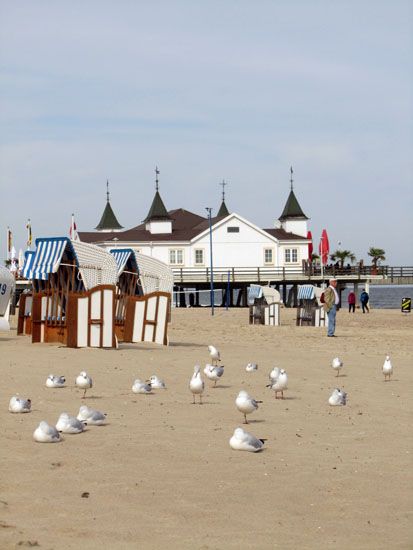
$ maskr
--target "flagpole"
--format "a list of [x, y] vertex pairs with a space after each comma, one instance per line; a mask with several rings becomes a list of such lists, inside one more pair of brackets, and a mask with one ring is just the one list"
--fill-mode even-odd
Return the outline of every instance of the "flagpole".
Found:
[[71, 224], [71, 228], [70, 237], [72, 241], [74, 238], [74, 213], [72, 213]]
[[320, 241], [321, 259], [321, 272], [322, 282], [322, 286], [324, 286], [324, 271], [323, 254], [323, 237], [322, 235]]

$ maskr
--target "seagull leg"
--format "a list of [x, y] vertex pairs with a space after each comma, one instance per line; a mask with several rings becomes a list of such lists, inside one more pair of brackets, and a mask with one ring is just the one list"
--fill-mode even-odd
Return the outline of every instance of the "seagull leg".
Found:
[[214, 387], [216, 387], [217, 380], [215, 380], [214, 383]]
[[248, 422], [245, 412], [244, 415], [244, 424], [248, 424]]
[[337, 375], [336, 375], [338, 378], [339, 374], [339, 370], [337, 370]]
[[85, 388], [84, 393], [82, 397], [82, 399], [84, 399], [86, 394], [87, 388], [86, 390]]
[[283, 390], [281, 390], [281, 395], [282, 399], [284, 399], [283, 392]]
[[202, 401], [202, 394], [199, 394], [200, 399], [200, 403], [198, 404], [202, 405], [203, 404]]
[[193, 400], [192, 404], [195, 404], [195, 394], [193, 394]]

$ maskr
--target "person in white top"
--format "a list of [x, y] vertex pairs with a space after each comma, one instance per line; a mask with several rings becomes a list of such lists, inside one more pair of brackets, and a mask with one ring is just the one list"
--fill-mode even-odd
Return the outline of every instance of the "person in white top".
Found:
[[337, 279], [329, 279], [329, 286], [324, 292], [324, 308], [327, 314], [328, 318], [328, 332], [327, 336], [331, 337], [335, 336], [336, 318], [336, 313], [338, 304], [340, 300], [339, 295], [336, 289], [337, 285]]

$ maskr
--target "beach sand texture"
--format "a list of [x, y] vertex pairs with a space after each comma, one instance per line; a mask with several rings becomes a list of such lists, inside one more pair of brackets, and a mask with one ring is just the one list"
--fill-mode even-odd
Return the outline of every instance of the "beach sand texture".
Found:
[[[394, 310], [375, 310], [367, 315], [338, 312], [336, 338], [326, 338], [325, 329], [295, 326], [295, 310], [281, 310], [282, 327], [249, 326], [247, 309], [218, 310], [212, 319], [209, 309], [173, 310], [169, 347], [122, 344], [119, 350], [73, 349], [44, 344], [31, 344], [29, 337], [17, 337], [15, 331], [0, 334], [1, 366], [0, 417], [1, 426], [0, 549], [35, 546], [47, 549], [131, 548], [232, 549], [238, 548], [279, 549], [407, 549], [413, 546], [411, 507], [413, 494], [412, 469], [412, 398], [413, 363], [412, 342], [413, 317]], [[82, 403], [108, 413], [107, 426], [91, 426], [81, 435], [65, 435], [62, 444], [35, 444], [31, 434], [42, 419], [54, 425], [62, 411], [76, 415]], [[228, 441], [236, 427], [244, 425], [234, 402], [241, 388], [263, 401], [245, 429], [267, 441], [261, 454], [231, 451]], [[226, 372], [215, 388], [205, 379], [204, 405], [193, 405], [188, 385], [195, 364], [209, 363], [208, 343], [219, 347]], [[274, 365], [286, 370], [290, 381], [284, 400], [276, 399], [267, 385], [268, 373]], [[155, 373], [166, 381], [167, 390], [155, 390], [153, 395], [134, 395], [130, 389], [135, 378], [147, 379]], [[32, 413], [19, 415], [8, 413], [9, 398], [16, 393], [32, 399]], [[82, 391], [74, 388], [74, 379], [84, 369], [93, 377], [94, 386], [82, 401]], [[346, 407], [328, 407], [328, 397], [336, 386], [349, 393]], [[66, 375], [66, 389], [47, 389], [44, 382], [49, 373]], [[395, 369], [391, 382], [384, 382], [382, 363], [389, 352]], [[338, 355], [345, 363], [338, 379], [330, 361]], [[258, 362], [258, 372], [246, 373], [247, 362]]]

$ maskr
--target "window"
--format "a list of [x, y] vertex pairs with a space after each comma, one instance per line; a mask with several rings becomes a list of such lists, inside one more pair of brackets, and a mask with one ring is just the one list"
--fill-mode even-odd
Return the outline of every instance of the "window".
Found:
[[227, 232], [230, 233], [239, 233], [239, 227], [235, 226], [228, 226], [227, 228]]
[[274, 263], [273, 256], [273, 248], [268, 248], [264, 249], [264, 263], [267, 264], [272, 264]]
[[181, 249], [170, 249], [169, 252], [169, 263], [173, 265], [182, 265], [183, 263], [183, 250]]
[[298, 261], [298, 250], [294, 248], [290, 249], [285, 249], [285, 263], [297, 263]]
[[204, 263], [204, 250], [202, 249], [195, 249], [195, 265], [203, 265]]

